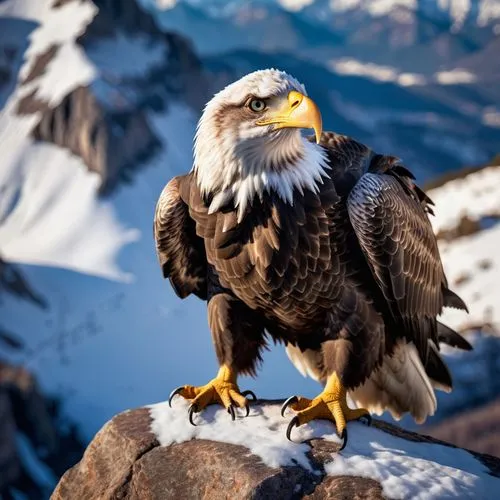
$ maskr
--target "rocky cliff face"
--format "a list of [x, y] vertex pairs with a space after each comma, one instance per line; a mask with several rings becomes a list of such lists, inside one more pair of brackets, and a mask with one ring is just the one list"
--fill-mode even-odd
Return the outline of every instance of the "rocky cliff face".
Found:
[[22, 492], [29, 500], [45, 498], [50, 492], [57, 477], [79, 457], [82, 451], [82, 445], [72, 427], [60, 427], [56, 406], [42, 394], [35, 379], [26, 369], [7, 364], [0, 361], [0, 498], [10, 498], [14, 491]]
[[23, 274], [16, 266], [7, 262], [0, 257], [0, 300], [3, 293], [10, 293], [22, 299], [27, 300], [43, 308], [47, 307], [47, 304], [42, 295], [35, 291]]
[[209, 410], [195, 432], [187, 421], [184, 405], [171, 409], [164, 405], [129, 411], [115, 417], [98, 433], [87, 449], [81, 462], [66, 473], [52, 495], [52, 500], [81, 499], [168, 499], [172, 498], [195, 499], [251, 498], [256, 499], [330, 499], [441, 498], [448, 496], [487, 498], [488, 488], [500, 487], [500, 460], [490, 456], [470, 453], [434, 439], [409, 432], [382, 422], [375, 422], [372, 429], [359, 424], [350, 425], [351, 436], [347, 448], [340, 454], [330, 424], [313, 423], [313, 432], [303, 428], [297, 437], [298, 443], [287, 442], [283, 432], [287, 422], [279, 416], [279, 405], [275, 402], [262, 402], [253, 407], [249, 417], [231, 422], [224, 410]]
[[[139, 168], [141, 163], [155, 154], [160, 146], [160, 142], [150, 127], [144, 114], [138, 109], [119, 112], [107, 109], [96, 97], [91, 87], [80, 87], [71, 92], [57, 107], [44, 110], [40, 121], [33, 131], [33, 137], [37, 140], [45, 141], [66, 148], [83, 159], [89, 170], [97, 172], [101, 179], [101, 193], [109, 192], [121, 181], [128, 179], [133, 171]], [[29, 101], [23, 100], [19, 106], [27, 106]]]
[[[45, 298], [34, 289], [19, 269], [14, 265], [7, 262], [0, 257], [0, 305], [3, 298], [8, 294], [29, 302], [40, 308], [44, 309], [48, 306]], [[20, 349], [24, 346], [15, 333], [10, 331], [2, 326], [2, 322], [0, 320], [0, 345], [3, 345], [12, 350]]]
[[[19, 101], [17, 111], [23, 115], [40, 114], [40, 118], [32, 133], [33, 138], [66, 148], [83, 159], [89, 170], [96, 172], [101, 176], [101, 193], [109, 193], [118, 183], [130, 181], [134, 172], [159, 151], [162, 145], [147, 119], [147, 112], [165, 110], [171, 101], [179, 99], [196, 109], [202, 105], [207, 94], [207, 84], [198, 59], [186, 39], [180, 35], [162, 32], [156, 25], [154, 19], [133, 0], [119, 1], [111, 0], [84, 1], [97, 7], [95, 16], [76, 40], [97, 71], [89, 83], [72, 89], [56, 103], [39, 95], [48, 66], [60, 55], [61, 45], [54, 43], [37, 55], [22, 83], [30, 89]], [[76, 0], [53, 3], [53, 9], [63, 9]], [[115, 57], [113, 68], [109, 66], [114, 51]]]
[[[83, 446], [73, 426], [63, 421], [60, 417], [57, 403], [43, 394], [34, 376], [25, 368], [7, 362], [0, 357], [0, 498], [9, 498], [13, 489], [21, 492], [29, 499], [38, 499], [47, 497], [56, 479], [82, 455]], [[0, 302], [9, 295], [44, 310], [49, 307], [48, 302], [31, 284], [17, 266], [6, 262], [0, 256]], [[25, 346], [18, 334], [3, 327], [0, 319], [0, 346], [5, 351], [13, 353], [22, 352]]]
[[0, 494], [4, 493], [10, 485], [14, 484], [20, 474], [20, 461], [17, 452], [15, 442], [15, 428], [10, 403], [4, 391], [0, 389], [0, 443], [2, 443], [0, 450], [0, 469], [3, 473], [0, 477]]

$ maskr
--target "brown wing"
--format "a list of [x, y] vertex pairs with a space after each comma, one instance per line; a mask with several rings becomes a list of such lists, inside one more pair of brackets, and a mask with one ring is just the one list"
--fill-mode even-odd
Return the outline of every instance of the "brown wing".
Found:
[[189, 215], [189, 210], [184, 200], [188, 199], [191, 179], [191, 175], [174, 177], [164, 188], [158, 200], [156, 208], [153, 227], [157, 254], [164, 277], [169, 279], [172, 286], [179, 297], [184, 298], [192, 293], [205, 300], [207, 296], [207, 262], [203, 240], [196, 233], [195, 223]]
[[441, 262], [436, 239], [424, 207], [417, 194], [413, 192], [397, 176], [367, 172], [363, 175], [352, 190], [348, 198], [348, 207], [349, 217], [373, 275], [383, 294], [395, 319], [404, 326], [404, 334], [414, 341], [423, 359], [427, 359], [429, 338], [438, 344], [438, 337], [436, 316], [440, 313], [445, 303], [446, 280]]

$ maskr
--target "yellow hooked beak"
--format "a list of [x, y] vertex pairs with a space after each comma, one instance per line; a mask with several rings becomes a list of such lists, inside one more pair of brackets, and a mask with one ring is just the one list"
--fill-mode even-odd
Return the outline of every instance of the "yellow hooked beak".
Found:
[[322, 118], [318, 107], [313, 100], [297, 91], [290, 91], [285, 105], [275, 112], [271, 112], [265, 119], [257, 122], [258, 125], [267, 125], [274, 124], [276, 129], [283, 128], [306, 128], [314, 130], [317, 144], [320, 140], [322, 131]]

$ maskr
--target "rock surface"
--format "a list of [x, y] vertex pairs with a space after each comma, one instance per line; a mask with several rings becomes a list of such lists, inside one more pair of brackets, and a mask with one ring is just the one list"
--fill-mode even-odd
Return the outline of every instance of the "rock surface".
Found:
[[0, 254], [0, 301], [3, 293], [9, 293], [14, 295], [21, 299], [29, 301], [42, 308], [49, 307], [44, 297], [33, 289], [18, 267], [2, 259]]
[[11, 487], [25, 494], [25, 498], [44, 498], [50, 490], [37, 483], [22, 460], [16, 436], [16, 432], [21, 432], [34, 449], [45, 449], [45, 457], [57, 448], [57, 432], [34, 377], [26, 369], [6, 364], [0, 358], [0, 498], [11, 498]]
[[[66, 472], [52, 495], [52, 500], [85, 499], [168, 499], [172, 498], [195, 499], [251, 498], [256, 499], [380, 499], [384, 498], [382, 485], [375, 480], [362, 477], [340, 475], [336, 476], [325, 474], [325, 467], [338, 452], [338, 443], [322, 439], [312, 439], [308, 441], [310, 448], [308, 455], [312, 470], [299, 466], [270, 467], [243, 446], [200, 439], [196, 439], [161, 447], [151, 429], [152, 419], [149, 409], [141, 408], [119, 414], [104, 426], [88, 447], [81, 462]], [[406, 431], [381, 421], [375, 421], [373, 425], [380, 430], [413, 443], [418, 442], [423, 444], [436, 443], [453, 447], [429, 437]], [[500, 477], [500, 459], [472, 453], [484, 465], [486, 473]]]

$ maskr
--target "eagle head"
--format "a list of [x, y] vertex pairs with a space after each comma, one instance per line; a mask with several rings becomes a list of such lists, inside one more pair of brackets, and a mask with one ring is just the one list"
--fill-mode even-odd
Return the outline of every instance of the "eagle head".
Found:
[[198, 124], [194, 148], [194, 172], [202, 194], [209, 199], [209, 210], [213, 213], [231, 201], [238, 210], [238, 219], [242, 218], [246, 209], [257, 195], [261, 199], [264, 193], [273, 191], [285, 201], [292, 204], [294, 190], [316, 189], [327, 164], [322, 148], [302, 137], [300, 129], [314, 129], [317, 144], [322, 133], [322, 117], [317, 105], [309, 98], [303, 85], [287, 73], [274, 69], [266, 69], [251, 73], [224, 88], [207, 103]]

